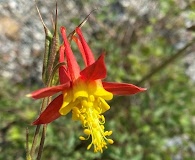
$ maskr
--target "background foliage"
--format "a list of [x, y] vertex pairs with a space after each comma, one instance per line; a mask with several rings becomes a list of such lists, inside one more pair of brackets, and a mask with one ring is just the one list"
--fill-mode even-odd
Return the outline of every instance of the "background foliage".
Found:
[[[116, 160], [143, 160], [192, 160], [195, 155], [195, 84], [194, 80], [195, 68], [191, 69], [194, 63], [195, 58], [194, 53], [195, 47], [194, 42], [180, 52], [183, 47], [192, 41], [194, 37], [193, 24], [195, 24], [195, 1], [189, 0], [161, 0], [157, 1], [153, 0], [134, 0], [130, 1], [126, 0], [119, 1], [115, 0], [99, 1], [86, 0], [82, 1], [73, 1], [59, 0], [59, 25], [65, 25], [70, 33], [94, 7], [98, 7], [98, 10], [90, 16], [89, 20], [82, 29], [96, 57], [100, 55], [102, 51], [106, 51], [106, 62], [108, 73], [108, 81], [129, 82], [148, 88], [147, 92], [138, 94], [130, 97], [116, 97], [110, 103], [111, 109], [106, 114], [106, 128], [113, 131], [112, 139], [116, 142], [107, 149], [103, 154], [96, 154], [91, 151], [86, 151], [88, 142], [81, 142], [78, 138], [82, 133], [82, 128], [80, 123], [72, 121], [70, 115], [61, 118], [52, 123], [48, 127], [47, 136], [43, 155], [42, 159], [59, 160], [91, 159]], [[0, 159], [13, 160], [21, 160], [25, 159], [25, 132], [27, 126], [29, 129], [29, 136], [31, 142], [35, 128], [29, 124], [38, 116], [40, 101], [36, 101], [26, 98], [24, 95], [42, 86], [40, 77], [41, 67], [41, 59], [43, 52], [44, 35], [43, 30], [35, 30], [36, 26], [41, 26], [35, 8], [31, 2], [20, 1], [21, 6], [27, 4], [31, 5], [31, 12], [35, 23], [30, 23], [26, 18], [20, 19], [16, 17], [18, 23], [23, 22], [20, 30], [15, 31], [30, 34], [26, 40], [10, 37], [6, 33], [6, 29], [1, 33], [6, 35], [1, 40], [7, 36], [11, 42], [4, 45], [0, 50], [1, 69], [0, 92]], [[51, 27], [50, 22], [50, 16], [55, 8], [52, 1], [37, 3], [47, 24]], [[23, 59], [27, 52], [22, 55], [18, 52], [20, 48], [16, 45], [10, 53], [9, 48], [11, 43], [24, 45], [28, 44], [29, 50], [29, 59]], [[10, 7], [11, 1], [0, 2], [2, 10], [1, 17], [11, 12], [6, 6]], [[27, 32], [21, 29], [26, 25], [33, 27]], [[12, 61], [6, 60], [13, 54], [17, 55]], [[36, 34], [39, 34], [43, 38], [36, 42]], [[35, 44], [41, 45], [38, 48], [33, 46]], [[28, 41], [34, 38], [31, 45]], [[10, 65], [15, 65], [10, 70]], [[3, 50], [3, 47], [7, 47], [7, 50]], [[22, 59], [25, 63], [20, 63]], [[10, 73], [8, 77], [5, 73]], [[78, 53], [78, 59], [81, 57]], [[25, 17], [23, 13], [20, 14]]]

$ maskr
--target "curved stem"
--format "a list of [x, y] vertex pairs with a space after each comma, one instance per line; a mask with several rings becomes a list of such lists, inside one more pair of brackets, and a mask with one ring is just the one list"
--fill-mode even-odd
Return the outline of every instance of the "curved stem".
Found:
[[37, 156], [37, 160], [40, 160], [43, 152], [44, 144], [46, 136], [47, 125], [45, 123], [43, 126], [41, 140], [40, 139], [40, 144]]
[[29, 131], [27, 126], [26, 131], [26, 160], [31, 160], [31, 156], [29, 150]]
[[192, 40], [188, 43], [181, 49], [176, 52], [178, 53], [176, 53], [172, 56], [163, 62], [158, 66], [152, 70], [139, 81], [135, 84], [137, 85], [140, 85], [141, 84], [145, 81], [149, 79], [154, 75], [166, 67], [172, 62], [174, 61], [180, 56], [186, 52], [183, 52], [187, 49], [194, 43], [195, 39]]
[[[31, 157], [33, 157], [33, 156], [35, 152], [37, 141], [38, 138], [41, 125], [37, 125], [35, 131], [33, 138], [33, 140], [30, 152]], [[48, 96], [46, 99], [45, 97], [42, 101], [40, 112], [42, 112], [47, 105], [48, 103]]]

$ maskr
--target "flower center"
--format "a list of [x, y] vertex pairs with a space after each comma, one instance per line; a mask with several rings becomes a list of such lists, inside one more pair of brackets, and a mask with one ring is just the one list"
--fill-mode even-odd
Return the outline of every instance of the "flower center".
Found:
[[99, 152], [97, 151], [103, 152], [103, 148], [107, 148], [107, 142], [111, 144], [115, 142], [111, 139], [106, 138], [112, 134], [112, 131], [105, 131], [104, 128], [105, 119], [103, 115], [101, 114], [103, 113], [109, 109], [110, 107], [105, 100], [111, 100], [113, 96], [110, 92], [106, 91], [101, 85], [100, 81], [96, 81], [88, 82], [81, 79], [78, 79], [74, 84], [72, 89], [68, 91], [64, 92], [64, 97], [63, 104], [59, 111], [61, 115], [65, 115], [71, 111], [72, 109], [72, 116], [73, 120], [80, 120], [82, 124], [84, 129], [84, 133], [86, 136], [86, 138], [82, 136], [78, 137], [82, 140], [86, 140], [90, 138], [91, 136], [92, 142], [88, 145], [87, 149], [90, 149], [93, 144], [94, 148], [94, 152]]

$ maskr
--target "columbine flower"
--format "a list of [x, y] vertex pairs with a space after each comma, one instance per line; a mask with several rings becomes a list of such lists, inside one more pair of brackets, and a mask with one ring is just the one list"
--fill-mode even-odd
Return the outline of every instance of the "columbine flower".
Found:
[[91, 50], [85, 40], [79, 27], [75, 29], [78, 37], [74, 36], [73, 39], [76, 43], [82, 55], [86, 68], [81, 71], [79, 66], [73, 54], [66, 36], [66, 32], [64, 27], [61, 27], [61, 32], [64, 43], [59, 50], [59, 62], [64, 62], [65, 58], [64, 53], [66, 57], [66, 62], [67, 66], [63, 65], [59, 67], [59, 73], [60, 85], [51, 87], [43, 88], [39, 90], [35, 91], [27, 96], [37, 99], [50, 96], [51, 96], [59, 92], [62, 93], [56, 97], [47, 107], [40, 115], [38, 119], [33, 122], [34, 125], [43, 124], [49, 123], [63, 115], [65, 115], [72, 111], [72, 118], [75, 120], [80, 120], [83, 126], [84, 130], [85, 137], [82, 136], [78, 137], [82, 140], [85, 140], [91, 137], [92, 141], [88, 146], [87, 149], [90, 149], [93, 144], [94, 148], [94, 152], [103, 152], [103, 148], [107, 148], [107, 142], [111, 144], [113, 143], [113, 139], [106, 138], [111, 135], [113, 131], [105, 131], [104, 127], [105, 119], [103, 113], [111, 108], [106, 101], [113, 99], [113, 94], [118, 95], [129, 95], [146, 90], [145, 88], [141, 88], [131, 84], [122, 83], [104, 82], [101, 81], [106, 77], [106, 69], [104, 61], [104, 53], [95, 61], [94, 57]]

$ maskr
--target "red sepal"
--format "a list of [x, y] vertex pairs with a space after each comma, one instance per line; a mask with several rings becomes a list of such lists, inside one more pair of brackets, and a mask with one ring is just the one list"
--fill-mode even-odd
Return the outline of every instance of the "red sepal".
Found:
[[142, 88], [134, 85], [132, 84], [123, 83], [107, 82], [102, 82], [102, 84], [105, 90], [107, 90], [107, 91], [112, 93], [116, 95], [128, 95], [135, 94], [139, 92], [141, 92], [147, 90], [146, 88]]
[[66, 90], [71, 86], [69, 85], [71, 84], [68, 83], [64, 84], [56, 86], [44, 88], [40, 89], [35, 91], [30, 94], [27, 95], [27, 97], [31, 97], [35, 99], [38, 99], [54, 95], [54, 94], [59, 92], [62, 91]]
[[48, 106], [41, 114], [37, 120], [36, 120], [32, 123], [33, 125], [46, 124], [51, 122], [60, 117], [62, 115], [59, 112], [60, 107], [62, 106], [63, 100], [63, 96], [62, 94], [60, 95], [53, 100]]
[[80, 75], [79, 76], [80, 70], [80, 68], [72, 51], [70, 45], [66, 36], [66, 31], [65, 27], [61, 27], [61, 32], [64, 42], [65, 51], [67, 62], [68, 70], [72, 81], [76, 80]]
[[106, 77], [106, 73], [107, 74], [105, 65], [104, 60], [104, 54], [102, 54], [94, 63], [87, 67], [83, 70], [80, 73], [80, 74], [84, 79], [89, 80], [93, 80], [102, 79]]
[[[70, 77], [68, 73], [65, 65], [63, 65], [59, 67], [59, 76], [60, 84], [62, 84], [66, 83], [70, 81]], [[59, 53], [59, 61], [60, 63], [64, 62], [65, 58], [64, 57], [64, 46], [60, 46]]]
[[85, 40], [81, 30], [78, 26], [76, 29], [76, 33], [77, 33], [79, 37], [84, 50], [84, 54], [85, 52], [84, 56], [87, 58], [85, 58], [87, 63], [87, 67], [88, 66], [94, 63], [95, 61], [93, 54], [90, 48]]
[[70, 82], [71, 81], [69, 76], [68, 75], [67, 71], [65, 67], [66, 66], [60, 66], [59, 69], [59, 76], [60, 84], [64, 84]]
[[80, 38], [78, 38], [75, 36], [73, 36], [73, 39], [76, 43], [78, 47], [84, 61], [86, 67], [87, 66], [88, 66], [87, 60], [86, 57], [85, 52], [81, 43], [79, 39]]

